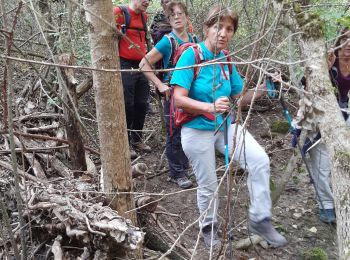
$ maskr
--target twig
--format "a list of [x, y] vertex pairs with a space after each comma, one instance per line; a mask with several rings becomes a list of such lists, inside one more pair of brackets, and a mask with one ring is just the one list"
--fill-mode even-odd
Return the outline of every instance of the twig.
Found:
[[[157, 221], [156, 215], [153, 213], [151, 214], [156, 223], [160, 228], [172, 242], [173, 243], [177, 242], [176, 241], [176, 240], [164, 227], [160, 222], [161, 221]], [[191, 253], [185, 248], [178, 243], [177, 246], [179, 248], [185, 253], [187, 257], [191, 257]]]
[[[2, 198], [0, 198], [0, 209], [4, 223], [11, 241], [12, 246], [14, 253], [16, 259], [20, 259], [19, 252], [17, 245], [17, 244], [13, 235], [10, 223], [10, 219], [9, 218]], [[3, 238], [5, 242], [4, 243], [6, 244], [5, 237]], [[5, 246], [6, 249], [6, 245]]]
[[[14, 94], [14, 89], [12, 80], [13, 74], [12, 68], [10, 60], [5, 60], [5, 67], [3, 87], [4, 109], [4, 114], [5, 128], [8, 124], [9, 132], [10, 145], [11, 151], [11, 155], [13, 171], [15, 179], [15, 193], [18, 211], [18, 215], [21, 228], [20, 232], [22, 252], [21, 253], [21, 259], [27, 259], [27, 254], [26, 233], [24, 228], [25, 222], [23, 216], [24, 209], [23, 208], [23, 202], [21, 198], [19, 183], [20, 179], [17, 170], [17, 163], [15, 149], [15, 145], [13, 129], [13, 123], [12, 102]], [[13, 42], [13, 35], [17, 22], [17, 20], [24, 2], [20, 1], [17, 7], [15, 16], [13, 20], [11, 31], [8, 39], [7, 46], [7, 55], [10, 55], [11, 49]], [[1, 8], [4, 12], [4, 7], [3, 0], [1, 0]], [[4, 22], [6, 16], [3, 16]], [[5, 100], [7, 99], [7, 105]], [[5, 112], [7, 108], [7, 112]]]
[[162, 214], [174, 217], [180, 217], [180, 215], [176, 214], [163, 211], [155, 211], [154, 214]]
[[159, 161], [159, 165], [157, 167], [157, 171], [160, 171], [161, 168], [163, 163], [165, 152], [166, 154], [166, 149], [165, 147], [162, 153], [161, 157]]
[[85, 216], [84, 216], [86, 224], [88, 229], [91, 233], [103, 236], [106, 236], [106, 234], [102, 232], [93, 230], [92, 229], [89, 222], [88, 218]]

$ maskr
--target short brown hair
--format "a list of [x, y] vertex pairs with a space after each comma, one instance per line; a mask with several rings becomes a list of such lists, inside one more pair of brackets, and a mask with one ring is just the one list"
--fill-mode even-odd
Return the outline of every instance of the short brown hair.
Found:
[[229, 8], [221, 5], [214, 5], [210, 10], [205, 21], [204, 22], [204, 26], [208, 28], [212, 27], [214, 25], [221, 20], [228, 18], [232, 20], [232, 24], [234, 28], [234, 33], [237, 31], [238, 27], [238, 22], [239, 18], [238, 15]]
[[169, 18], [174, 11], [175, 6], [177, 6], [183, 10], [186, 16], [188, 16], [188, 12], [186, 4], [180, 1], [174, 0], [176, 1], [172, 1], [167, 4], [165, 12], [167, 17]]

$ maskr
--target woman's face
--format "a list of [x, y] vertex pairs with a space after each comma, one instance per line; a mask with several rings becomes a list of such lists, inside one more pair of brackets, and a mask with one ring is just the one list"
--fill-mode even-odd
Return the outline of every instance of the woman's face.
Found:
[[178, 6], [177, 5], [173, 7], [173, 11], [170, 15], [169, 17], [169, 21], [173, 29], [175, 29], [180, 30], [185, 28], [187, 23], [187, 18], [185, 13], [183, 9]]
[[147, 9], [151, 1], [152, 0], [133, 0], [132, 2], [134, 9], [135, 12], [138, 13], [145, 12]]
[[232, 20], [227, 17], [223, 19], [218, 23], [216, 23], [212, 26], [206, 29], [206, 39], [205, 41], [207, 46], [209, 50], [213, 52], [216, 51], [218, 52], [228, 47], [228, 43], [229, 43], [234, 33], [234, 28]]
[[338, 52], [339, 56], [342, 57], [350, 58], [350, 31], [347, 32], [347, 33], [342, 36], [340, 40], [340, 45], [341, 43], [342, 47]]

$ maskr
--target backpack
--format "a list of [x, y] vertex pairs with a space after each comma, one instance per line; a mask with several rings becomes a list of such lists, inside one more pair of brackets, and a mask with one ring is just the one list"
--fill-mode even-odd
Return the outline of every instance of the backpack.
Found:
[[[171, 91], [170, 102], [170, 126], [172, 126], [172, 117], [174, 121], [175, 127], [180, 127], [184, 124], [190, 121], [199, 116], [203, 116], [211, 121], [215, 121], [215, 115], [208, 113], [193, 114], [185, 111], [176, 107], [174, 102], [173, 87]], [[178, 47], [173, 59], [173, 64], [176, 64], [183, 53], [185, 51], [190, 48], [192, 48], [194, 52], [195, 60], [195, 65], [199, 64], [205, 61], [201, 49], [199, 45], [195, 43], [184, 43]], [[193, 67], [194, 72], [193, 81], [195, 81], [199, 74], [201, 67]], [[232, 74], [233, 68], [231, 63], [228, 64], [229, 72], [229, 76]], [[229, 79], [226, 74], [224, 70], [224, 64], [220, 64], [220, 66], [226, 79]], [[226, 57], [228, 63], [232, 61], [232, 56]], [[226, 56], [230, 53], [226, 50], [223, 50], [224, 55]], [[172, 127], [170, 127], [170, 136], [172, 136]]]
[[158, 12], [155, 16], [151, 25], [151, 36], [153, 41], [153, 45], [155, 45], [161, 40], [163, 36], [171, 32], [172, 30], [172, 28], [168, 20], [163, 12]]
[[[173, 64], [176, 65], [177, 63], [184, 51], [191, 47], [193, 48], [195, 59], [195, 65], [197, 65], [203, 62], [204, 60], [203, 56], [202, 51], [199, 45], [195, 43], [185, 43], [181, 45], [180, 45], [177, 50], [173, 58]], [[194, 70], [194, 76], [193, 80], [197, 80], [196, 79], [200, 71], [201, 67], [195, 67]], [[229, 71], [229, 75], [231, 75], [233, 70], [232, 64], [230, 63], [228, 65]], [[222, 51], [226, 57], [230, 53], [226, 50], [222, 50]], [[229, 56], [225, 58], [228, 60], [227, 61], [227, 62], [232, 62], [232, 58], [233, 57]], [[224, 64], [220, 64], [221, 69], [224, 71]], [[226, 79], [228, 79], [228, 78], [225, 72], [224, 74]]]
[[[168, 62], [168, 68], [171, 67], [175, 67], [176, 64], [179, 58], [180, 57], [178, 57], [175, 62], [175, 57], [178, 52], [178, 48], [183, 45], [185, 45], [188, 43], [184, 43], [180, 45], [179, 45], [175, 37], [170, 33], [165, 35], [162, 37], [167, 37], [170, 43], [171, 47], [171, 53]], [[163, 59], [162, 59], [159, 61], [154, 65], [155, 69], [163, 69], [164, 67]], [[165, 79], [165, 76], [167, 72], [159, 72], [158, 71], [157, 76], [163, 83]], [[198, 39], [196, 35], [192, 34], [191, 34], [193, 42], [189, 43], [190, 44], [194, 44], [198, 43]], [[180, 55], [181, 56], [183, 50]], [[170, 83], [170, 78], [169, 81]]]
[[121, 25], [121, 31], [123, 35], [125, 35], [128, 29], [132, 30], [143, 31], [145, 32], [145, 38], [147, 46], [147, 51], [150, 51], [151, 47], [151, 43], [150, 43], [148, 34], [148, 30], [145, 17], [144, 16], [144, 12], [141, 12], [141, 18], [143, 26], [143, 28], [130, 27], [131, 17], [130, 13], [127, 7], [128, 6], [122, 5], [117, 6], [121, 9], [124, 17], [124, 24]]

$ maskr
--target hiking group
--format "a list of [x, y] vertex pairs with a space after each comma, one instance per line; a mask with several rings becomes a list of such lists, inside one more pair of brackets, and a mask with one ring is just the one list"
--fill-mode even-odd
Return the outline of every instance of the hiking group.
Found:
[[[248, 171], [247, 181], [250, 198], [248, 229], [262, 237], [273, 247], [283, 246], [288, 242], [272, 225], [270, 186], [270, 160], [263, 148], [248, 131], [228, 116], [232, 108], [233, 100], [238, 100], [243, 105], [249, 104], [253, 97], [258, 99], [266, 94], [266, 82], [254, 89], [242, 93], [244, 82], [226, 51], [231, 40], [238, 28], [238, 15], [229, 8], [220, 5], [212, 6], [204, 22], [204, 39], [200, 43], [192, 32], [192, 26], [189, 22], [186, 4], [179, 1], [160, 0], [163, 10], [157, 13], [151, 26], [151, 33], [154, 45], [151, 50], [148, 39], [147, 18], [146, 10], [149, 5], [150, 0], [130, 0], [129, 6], [116, 6], [114, 12], [118, 29], [124, 34], [119, 43], [119, 55], [122, 69], [139, 68], [142, 72], [123, 72], [122, 77], [130, 151], [130, 155], [133, 159], [138, 151], [151, 152], [151, 148], [142, 141], [142, 133], [148, 104], [150, 88], [149, 82], [153, 83], [162, 100], [166, 125], [166, 152], [170, 173], [170, 179], [184, 189], [192, 187], [192, 182], [188, 177], [193, 170], [197, 184], [197, 203], [200, 214], [199, 227], [206, 246], [217, 247], [221, 244], [218, 235], [219, 224], [217, 218], [218, 204], [218, 182], [216, 174], [216, 160], [215, 149], [226, 156], [233, 154], [233, 159], [244, 169]], [[342, 39], [338, 49], [329, 66], [337, 70], [336, 81], [342, 108], [347, 107], [350, 77], [350, 54], [349, 33], [345, 32], [346, 40]], [[327, 178], [330, 173], [330, 168], [318, 166], [320, 158], [313, 159], [313, 178], [318, 180], [316, 187], [323, 196], [319, 197], [332, 196]], [[186, 68], [179, 70], [170, 70], [155, 75], [154, 68], [170, 69], [175, 68]], [[322, 204], [321, 210], [334, 210], [334, 203]], [[200, 67], [195, 65], [213, 60], [223, 61]], [[322, 218], [324, 212], [320, 211], [320, 220], [330, 223], [334, 221], [326, 214], [327, 219]], [[280, 76], [275, 74], [272, 81], [280, 81]], [[319, 150], [327, 154], [323, 145]], [[344, 63], [343, 56], [347, 58], [347, 67]], [[321, 163], [329, 162], [329, 157]]]

